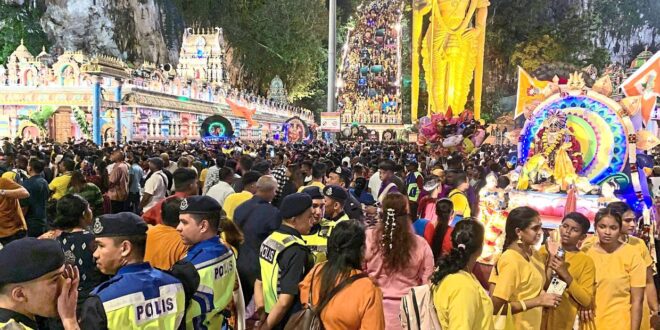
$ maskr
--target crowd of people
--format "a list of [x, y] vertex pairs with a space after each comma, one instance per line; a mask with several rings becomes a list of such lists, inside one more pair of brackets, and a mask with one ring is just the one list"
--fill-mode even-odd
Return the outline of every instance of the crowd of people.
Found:
[[[484, 145], [468, 156], [459, 153], [439, 154], [410, 143], [374, 143], [366, 142], [291, 144], [229, 142], [217, 148], [198, 143], [132, 142], [125, 145], [104, 145], [23, 141], [17, 140], [0, 145], [0, 245], [0, 329], [285, 329], [301, 329], [310, 305], [326, 329], [413, 329], [406, 320], [417, 318], [430, 330], [434, 321], [443, 329], [649, 329], [658, 315], [655, 256], [638, 224], [639, 215], [624, 202], [612, 202], [590, 219], [579, 213], [566, 214], [557, 229], [545, 236], [540, 214], [530, 207], [516, 207], [507, 213], [502, 253], [487, 274], [478, 274], [478, 261], [486, 244], [486, 229], [479, 219], [481, 190], [494, 180], [506, 204], [506, 192], [515, 186], [515, 163], [509, 158], [515, 146]], [[428, 299], [408, 300], [410, 290], [428, 287]], [[419, 313], [420, 307], [432, 310], [434, 318]]]
[[401, 5], [399, 1], [387, 0], [389, 1], [375, 1], [364, 5], [359, 10], [355, 28], [351, 32], [349, 40], [347, 44], [348, 50], [344, 57], [341, 71], [343, 84], [339, 98], [338, 105], [343, 117], [342, 122], [349, 122], [388, 124], [401, 123], [401, 103], [398, 84], [399, 58], [399, 46], [397, 25], [401, 14]]

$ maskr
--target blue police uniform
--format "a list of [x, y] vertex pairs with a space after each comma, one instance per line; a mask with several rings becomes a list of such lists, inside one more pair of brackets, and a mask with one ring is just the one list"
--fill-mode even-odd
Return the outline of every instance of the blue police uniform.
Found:
[[221, 243], [218, 235], [211, 238], [193, 245], [184, 259], [194, 265], [200, 276], [199, 288], [192, 298], [186, 317], [186, 329], [220, 329], [225, 318], [229, 313], [225, 309], [233, 299], [232, 295], [236, 278], [236, 260], [232, 250]]
[[90, 298], [85, 301], [81, 313], [81, 324], [82, 328], [121, 329], [145, 329], [149, 328], [170, 329], [177, 329], [181, 323], [185, 310], [185, 295], [183, 286], [178, 279], [162, 271], [153, 268], [147, 263], [124, 265], [115, 276], [100, 285], [91, 292]]
[[[173, 330], [178, 329], [183, 319], [186, 308], [186, 292], [181, 281], [175, 277], [165, 272], [151, 267], [149, 263], [133, 263], [121, 267], [113, 277], [95, 288], [81, 306], [80, 323], [82, 329], [158, 329]], [[104, 237], [125, 237], [146, 235], [147, 225], [138, 215], [128, 212], [104, 215], [96, 219], [93, 226], [93, 231], [97, 238]]]

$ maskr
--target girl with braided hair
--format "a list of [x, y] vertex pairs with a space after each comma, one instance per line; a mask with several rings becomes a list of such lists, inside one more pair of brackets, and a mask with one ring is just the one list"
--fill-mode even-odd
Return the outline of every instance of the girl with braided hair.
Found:
[[452, 247], [448, 254], [441, 256], [436, 269], [431, 278], [434, 304], [442, 329], [484, 329], [489, 330], [493, 328], [493, 306], [490, 298], [471, 271], [482, 252], [484, 239], [484, 228], [479, 222], [467, 219], [458, 223], [451, 233]]
[[409, 217], [408, 198], [400, 193], [390, 193], [383, 198], [381, 218], [377, 226], [366, 231], [366, 245], [364, 269], [372, 279], [374, 279], [383, 292], [383, 301], [386, 329], [401, 329], [401, 325], [398, 317], [401, 297], [407, 293], [412, 287], [428, 283], [429, 278], [433, 271], [434, 260], [432, 251], [425, 239], [415, 234]]

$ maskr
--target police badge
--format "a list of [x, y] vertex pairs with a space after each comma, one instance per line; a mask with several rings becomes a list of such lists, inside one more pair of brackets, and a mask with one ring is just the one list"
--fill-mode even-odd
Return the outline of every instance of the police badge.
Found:
[[99, 218], [96, 218], [92, 229], [94, 234], [100, 234], [103, 230], [104, 229], [101, 223]]
[[180, 206], [180, 210], [183, 211], [187, 210], [188, 206], [189, 206], [187, 200], [188, 199], [182, 199]]

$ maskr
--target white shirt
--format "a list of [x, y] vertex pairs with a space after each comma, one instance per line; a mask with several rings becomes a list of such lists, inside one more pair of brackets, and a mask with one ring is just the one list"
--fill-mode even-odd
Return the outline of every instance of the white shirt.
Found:
[[380, 179], [380, 174], [377, 170], [370, 178], [368, 182], [368, 187], [371, 191], [371, 195], [375, 196], [377, 195], [380, 189], [382, 182]]
[[235, 192], [231, 185], [224, 181], [220, 181], [209, 189], [206, 195], [213, 198], [218, 201], [219, 204], [224, 207], [224, 203], [227, 196]]
[[166, 197], [167, 183], [167, 177], [163, 171], [160, 170], [153, 173], [145, 183], [144, 189], [144, 193], [152, 195], [152, 197], [148, 204], [143, 208], [143, 211], [146, 212]]

